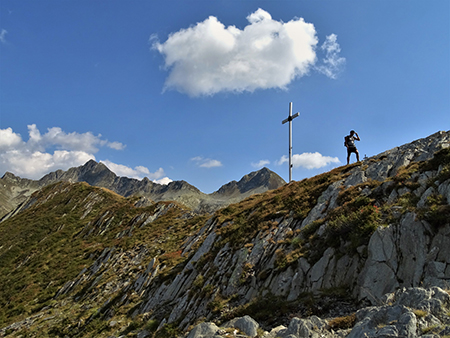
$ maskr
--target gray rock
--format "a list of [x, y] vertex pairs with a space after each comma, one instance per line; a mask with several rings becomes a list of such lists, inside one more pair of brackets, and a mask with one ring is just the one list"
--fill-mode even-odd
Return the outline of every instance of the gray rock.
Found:
[[302, 222], [300, 227], [302, 228], [316, 220], [325, 216], [325, 211], [336, 207], [336, 201], [340, 191], [341, 191], [340, 187], [342, 186], [343, 180], [341, 180], [330, 184], [327, 188], [318, 199], [317, 203]]
[[197, 262], [204, 254], [208, 252], [213, 244], [216, 237], [216, 233], [215, 232], [211, 232], [206, 238], [191, 260], [189, 262], [185, 268], [186, 269], [193, 269], [193, 263]]
[[149, 337], [150, 335], [150, 333], [146, 330], [142, 330], [144, 331], [140, 331], [137, 335], [136, 337], [138, 338], [142, 338]]
[[446, 292], [438, 287], [434, 287], [429, 289], [419, 288], [412, 288], [402, 289], [398, 290], [395, 294], [395, 303], [400, 305], [405, 306], [416, 309], [420, 309], [432, 314], [438, 318], [445, 318], [442, 316], [446, 316], [444, 309], [450, 305], [450, 295]]
[[446, 225], [446, 226], [439, 229], [438, 233], [434, 237], [431, 243], [432, 248], [436, 247], [438, 252], [435, 259], [437, 261], [444, 262], [450, 265], [450, 225]]
[[352, 168], [351, 175], [345, 179], [344, 186], [347, 188], [367, 181], [366, 172], [365, 172], [360, 168], [362, 167], [357, 167], [353, 169]]
[[287, 267], [289, 268], [282, 272], [272, 280], [271, 287], [271, 292], [276, 296], [287, 296], [290, 290], [294, 275], [294, 273], [291, 267]]
[[352, 286], [354, 281], [355, 281], [358, 273], [359, 273], [358, 269], [359, 261], [357, 255], [350, 257], [347, 255], [345, 255], [339, 259], [336, 264], [334, 277], [335, 285], [338, 286]]
[[383, 296], [387, 293], [393, 292], [399, 285], [395, 277], [394, 271], [384, 262], [371, 262], [367, 261], [365, 266], [358, 279], [358, 293], [357, 295], [359, 300], [365, 299], [369, 300], [373, 304], [379, 304]]
[[397, 261], [396, 246], [394, 235], [394, 230], [392, 226], [383, 228], [383, 227], [378, 228], [375, 232], [371, 237], [369, 242], [368, 249], [369, 260], [372, 260], [376, 262], [385, 262], [396, 272], [398, 263]]
[[287, 298], [287, 302], [297, 299], [301, 292], [304, 281], [304, 275], [301, 270], [296, 272], [292, 278], [289, 294]]
[[323, 287], [322, 285], [325, 273], [329, 263], [335, 252], [334, 248], [328, 248], [324, 253], [321, 259], [312, 267], [308, 276], [311, 286], [312, 291], [316, 291]]
[[243, 317], [236, 318], [226, 323], [223, 327], [228, 328], [234, 328], [238, 329], [246, 335], [253, 338], [257, 336], [258, 334], [257, 329], [258, 331], [259, 325], [254, 319], [247, 315]]
[[347, 338], [376, 337], [402, 337], [413, 338], [417, 337], [416, 330], [416, 317], [408, 308], [398, 305], [392, 306], [372, 307], [359, 310], [356, 314], [357, 319], [357, 323]]
[[388, 204], [392, 204], [397, 200], [398, 196], [397, 190], [393, 189], [395, 190], [392, 190], [388, 198], [387, 202]]
[[407, 213], [401, 220], [399, 229], [398, 252], [400, 258], [398, 263], [399, 265], [397, 276], [398, 280], [403, 280], [402, 285], [407, 287], [412, 286], [419, 286], [427, 254], [427, 244], [428, 240], [425, 234], [425, 229], [422, 223], [416, 219], [416, 214], [412, 213]]
[[445, 276], [446, 263], [434, 261], [428, 262], [425, 268], [425, 274], [429, 277], [434, 277], [443, 279]]
[[446, 181], [439, 185], [438, 190], [439, 194], [443, 195], [446, 199], [448, 204], [449, 202], [450, 204], [450, 179], [446, 180]]
[[384, 161], [381, 161], [373, 164], [369, 166], [366, 171], [366, 176], [370, 179], [374, 180], [381, 181], [387, 178], [391, 169], [393, 166], [392, 162], [388, 160]]
[[429, 187], [422, 195], [421, 198], [417, 204], [418, 209], [419, 208], [423, 208], [426, 205], [428, 197], [434, 194], [435, 192], [434, 188], [433, 187]]
[[282, 338], [314, 338], [325, 337], [326, 332], [322, 332], [327, 325], [326, 321], [323, 320], [315, 316], [313, 316], [307, 319], [301, 319], [294, 317], [291, 321], [287, 329], [278, 331], [278, 336]]
[[189, 333], [187, 337], [188, 338], [210, 338], [214, 337], [217, 332], [219, 331], [219, 327], [213, 323], [202, 323], [194, 327]]
[[272, 329], [269, 333], [264, 336], [264, 338], [275, 338], [280, 336], [279, 333], [281, 331], [286, 330], [286, 327], [282, 325], [280, 325]]

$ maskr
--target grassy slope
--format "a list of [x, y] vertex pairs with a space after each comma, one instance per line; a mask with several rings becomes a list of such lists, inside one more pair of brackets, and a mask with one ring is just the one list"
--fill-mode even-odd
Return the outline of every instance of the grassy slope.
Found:
[[[196, 228], [196, 218], [190, 220], [189, 229], [183, 229], [186, 220], [176, 219], [186, 212], [181, 207], [173, 208], [150, 226], [134, 230], [133, 235], [116, 239], [118, 233], [129, 228], [129, 223], [135, 216], [143, 213], [152, 214], [159, 204], [169, 204], [163, 202], [144, 208], [134, 208], [135, 198], [125, 198], [105, 189], [92, 187], [84, 183], [57, 183], [43, 189], [34, 195], [37, 201], [33, 206], [15, 217], [0, 224], [0, 328], [34, 314], [46, 306], [54, 304], [53, 296], [67, 281], [75, 278], [84, 267], [89, 267], [105, 248], [114, 247], [124, 251], [158, 237], [168, 237], [161, 243], [152, 247], [153, 251], [164, 254], [173, 251], [178, 251], [186, 234]], [[114, 216], [107, 230], [101, 234], [95, 227], [96, 222], [107, 213]], [[170, 235], [164, 232], [171, 226]]]

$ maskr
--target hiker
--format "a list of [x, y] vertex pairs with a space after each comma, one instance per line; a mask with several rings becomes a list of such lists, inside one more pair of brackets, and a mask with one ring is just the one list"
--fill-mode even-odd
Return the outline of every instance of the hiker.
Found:
[[350, 158], [351, 153], [355, 153], [357, 158], [358, 163], [360, 161], [359, 157], [359, 153], [355, 145], [355, 141], [360, 141], [359, 135], [353, 130], [351, 130], [349, 135], [345, 136], [344, 140], [344, 145], [347, 149], [347, 165], [349, 164]]

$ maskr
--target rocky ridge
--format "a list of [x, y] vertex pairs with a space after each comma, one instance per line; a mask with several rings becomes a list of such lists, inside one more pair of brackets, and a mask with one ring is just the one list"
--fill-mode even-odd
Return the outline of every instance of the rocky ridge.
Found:
[[[198, 219], [188, 210], [173, 203], [153, 204], [144, 210], [136, 209], [132, 217], [123, 220], [115, 210], [94, 211], [106, 201], [100, 191], [90, 191], [77, 202], [70, 191], [74, 186], [61, 184], [32, 197], [29, 205], [3, 224], [36, 211], [66, 193], [63, 213], [68, 218], [68, 210], [78, 210], [79, 230], [71, 236], [74, 240], [99, 242], [102, 236], [111, 236], [111, 241], [102, 240], [102, 248], [90, 253], [82, 269], [56, 287], [52, 301], [32, 315], [9, 325], [0, 332], [36, 331], [36, 327], [63, 335], [87, 336], [95, 328], [97, 336], [179, 336], [186, 332], [190, 335], [207, 337], [244, 334], [254, 337], [253, 333], [246, 332], [239, 323], [251, 321], [245, 315], [253, 317], [261, 327], [256, 335], [271, 337], [431, 337], [448, 335], [449, 316], [448, 293], [450, 277], [450, 146], [450, 132], [440, 132], [426, 138], [395, 148], [356, 164], [335, 169], [328, 173], [257, 195], [218, 211], [210, 218]], [[354, 321], [346, 328], [336, 326], [336, 317], [348, 318], [356, 307], [362, 307], [354, 316]], [[27, 268], [32, 259], [27, 256], [15, 263], [17, 269]], [[168, 247], [174, 235], [179, 235], [179, 245]], [[158, 228], [158, 236], [151, 233], [153, 226]], [[146, 202], [136, 199], [131, 203], [138, 205]], [[5, 254], [4, 245], [0, 245], [0, 256]], [[137, 238], [146, 238], [124, 246]]]

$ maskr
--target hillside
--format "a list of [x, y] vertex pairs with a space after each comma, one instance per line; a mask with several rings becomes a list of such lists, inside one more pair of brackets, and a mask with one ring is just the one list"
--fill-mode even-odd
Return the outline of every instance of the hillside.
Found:
[[[427, 334], [450, 335], [450, 284], [450, 132], [439, 132], [428, 137], [390, 150], [366, 160], [250, 197], [208, 215], [199, 216], [177, 202], [152, 202], [140, 196], [123, 197], [109, 190], [82, 183], [58, 182], [40, 189], [11, 217], [0, 223], [0, 328], [0, 336], [23, 337], [174, 337], [189, 332], [189, 338], [237, 335], [275, 337], [423, 337]], [[230, 191], [241, 188], [232, 182]]]
[[239, 182], [233, 181], [223, 186], [217, 191], [211, 194], [205, 194], [195, 187], [184, 181], [173, 181], [166, 185], [155, 183], [146, 178], [141, 180], [125, 177], [120, 177], [116, 175], [103, 164], [90, 160], [83, 165], [75, 168], [71, 168], [66, 171], [59, 170], [46, 175], [39, 180], [31, 180], [18, 177], [8, 171], [0, 180], [0, 219], [16, 207], [21, 204], [34, 192], [45, 186], [58, 182], [85, 182], [93, 186], [106, 188], [124, 197], [135, 196], [143, 196], [155, 201], [176, 201], [199, 213], [211, 213], [220, 208], [239, 201], [251, 195], [280, 187], [286, 183], [280, 176], [266, 168], [256, 171], [244, 176]]

